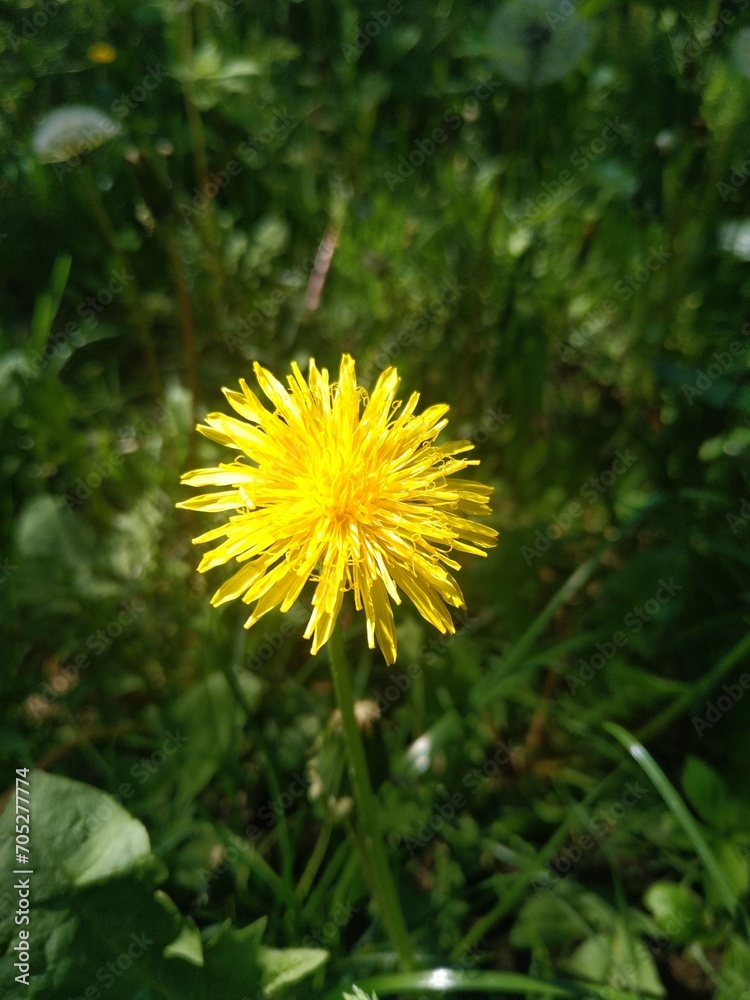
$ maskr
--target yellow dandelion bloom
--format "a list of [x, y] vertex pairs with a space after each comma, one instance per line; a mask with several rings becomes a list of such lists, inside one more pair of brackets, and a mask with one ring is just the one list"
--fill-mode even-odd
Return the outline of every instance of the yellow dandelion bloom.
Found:
[[474, 448], [468, 440], [434, 444], [446, 423], [447, 405], [434, 405], [417, 415], [418, 392], [403, 407], [395, 399], [400, 380], [394, 367], [382, 372], [370, 396], [357, 385], [353, 358], [343, 355], [337, 384], [310, 359], [308, 381], [294, 363], [287, 389], [259, 364], [253, 365], [258, 384], [275, 409], [269, 411], [242, 379], [240, 392], [223, 389], [232, 408], [244, 419], [213, 412], [197, 429], [207, 437], [241, 453], [233, 462], [186, 473], [181, 482], [194, 487], [228, 487], [181, 502], [179, 507], [210, 512], [235, 511], [227, 523], [195, 538], [194, 543], [224, 541], [204, 555], [198, 570], [203, 572], [234, 559], [243, 565], [212, 597], [214, 607], [239, 597], [255, 608], [245, 624], [246, 629], [275, 607], [288, 612], [309, 579], [316, 582], [305, 638], [313, 637], [313, 654], [330, 639], [346, 591], [352, 591], [357, 610], [365, 610], [369, 648], [378, 643], [389, 665], [396, 659], [396, 635], [391, 600], [400, 605], [400, 591], [408, 596], [423, 616], [444, 634], [456, 631], [446, 604], [465, 608], [463, 596], [450, 571], [461, 568], [452, 555], [459, 551], [481, 555], [496, 542], [497, 531], [464, 516], [487, 514], [491, 488], [453, 475], [477, 461], [454, 457]]
[[87, 53], [89, 60], [95, 63], [104, 64], [109, 64], [116, 60], [117, 54], [115, 48], [108, 43], [104, 42], [98, 42], [93, 44], [88, 48]]

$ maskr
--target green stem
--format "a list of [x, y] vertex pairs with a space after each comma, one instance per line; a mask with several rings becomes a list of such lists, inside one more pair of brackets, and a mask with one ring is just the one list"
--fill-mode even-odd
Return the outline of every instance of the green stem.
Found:
[[[205, 193], [208, 188], [208, 157], [205, 136], [200, 111], [196, 103], [193, 76], [193, 33], [190, 7], [185, 7], [180, 22], [180, 54], [182, 63], [187, 71], [182, 80], [182, 90], [194, 159], [196, 176], [201, 191]], [[208, 198], [205, 210], [205, 227], [209, 251], [208, 260], [212, 278], [211, 288], [214, 307], [217, 311], [223, 298], [222, 287], [222, 271], [219, 234], [214, 204], [212, 198]]]
[[371, 890], [379, 908], [381, 918], [389, 938], [404, 971], [413, 969], [412, 952], [407, 930], [383, 844], [377, 805], [369, 775], [362, 738], [355, 716], [353, 695], [340, 625], [336, 624], [329, 642], [330, 662], [338, 706], [341, 714], [343, 733], [348, 755], [349, 772], [358, 811], [358, 818], [361, 834], [357, 839], [362, 855], [364, 869], [371, 874]]
[[326, 816], [318, 836], [315, 846], [296, 889], [297, 895], [302, 902], [306, 898], [325, 856], [330, 840], [333, 828], [333, 822], [330, 816]]

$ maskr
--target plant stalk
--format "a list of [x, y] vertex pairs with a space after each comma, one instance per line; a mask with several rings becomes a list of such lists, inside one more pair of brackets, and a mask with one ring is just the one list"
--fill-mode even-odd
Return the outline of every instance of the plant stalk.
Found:
[[363, 742], [354, 711], [354, 700], [341, 630], [337, 622], [328, 644], [332, 673], [338, 706], [341, 714], [343, 733], [348, 756], [349, 772], [358, 812], [358, 818], [361, 835], [355, 839], [361, 851], [365, 873], [370, 873], [371, 890], [379, 908], [381, 918], [391, 943], [399, 958], [403, 971], [413, 970], [412, 951], [405, 922], [384, 848], [377, 805], [368, 770]]

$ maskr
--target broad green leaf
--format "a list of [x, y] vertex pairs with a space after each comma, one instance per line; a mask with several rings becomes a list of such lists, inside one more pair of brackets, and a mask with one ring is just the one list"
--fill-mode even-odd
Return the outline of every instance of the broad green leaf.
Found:
[[[31, 842], [33, 846], [34, 904], [63, 900], [72, 889], [95, 885], [116, 877], [139, 873], [153, 860], [147, 831], [141, 822], [130, 815], [115, 798], [86, 784], [40, 771], [33, 771], [30, 776]], [[13, 861], [13, 810], [9, 807], [0, 819], [0, 863], [4, 872], [20, 867]]]
[[[38, 771], [31, 774], [31, 820], [33, 853], [32, 894], [33, 944], [28, 986], [16, 984], [13, 945], [18, 942], [13, 890], [3, 894], [0, 931], [0, 995], [35, 1000], [68, 1000], [98, 991], [109, 1000], [203, 1000], [214, 995], [231, 1000], [260, 996], [263, 975], [274, 989], [299, 980], [324, 962], [328, 953], [259, 949], [266, 919], [240, 929], [228, 924], [199, 933], [192, 921], [184, 918], [172, 900], [155, 887], [163, 868], [151, 852], [146, 829], [107, 794], [79, 782]], [[15, 809], [11, 806], [0, 818], [0, 870], [7, 872], [18, 866], [14, 860]]]

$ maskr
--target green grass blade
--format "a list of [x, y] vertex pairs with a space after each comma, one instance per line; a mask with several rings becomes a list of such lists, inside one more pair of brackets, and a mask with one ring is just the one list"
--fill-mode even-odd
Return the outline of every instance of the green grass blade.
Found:
[[61, 254], [55, 260], [50, 281], [50, 289], [37, 297], [31, 324], [31, 332], [27, 344], [28, 356], [31, 357], [43, 351], [51, 330], [52, 324], [58, 311], [71, 268], [72, 258], [66, 254]]
[[[376, 992], [379, 998], [391, 995], [412, 992], [433, 992], [437, 995], [469, 993], [484, 993], [498, 996], [522, 993], [548, 998], [570, 998], [576, 1000], [641, 1000], [636, 994], [607, 986], [602, 993], [598, 992], [598, 987], [579, 982], [543, 979], [515, 972], [467, 971], [439, 968], [430, 971], [376, 975], [357, 984], [368, 993]], [[326, 1000], [340, 1000], [341, 992], [333, 991], [327, 994]]]
[[696, 702], [708, 697], [713, 688], [739, 663], [745, 662], [750, 653], [750, 632], [735, 644], [704, 678], [688, 686], [687, 690], [671, 704], [638, 731], [638, 739], [647, 740], [660, 731], [673, 720], [681, 715]]
[[698, 856], [713, 879], [723, 904], [733, 918], [741, 907], [737, 894], [727, 881], [701, 831], [678, 792], [645, 747], [623, 728], [613, 723], [603, 723], [604, 729], [617, 739], [642, 768], [692, 842]]

